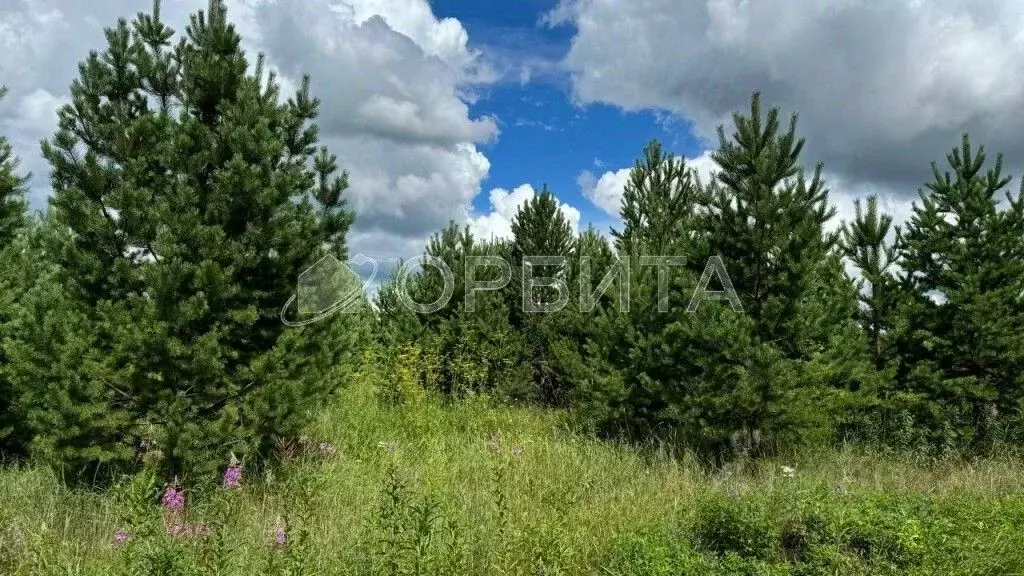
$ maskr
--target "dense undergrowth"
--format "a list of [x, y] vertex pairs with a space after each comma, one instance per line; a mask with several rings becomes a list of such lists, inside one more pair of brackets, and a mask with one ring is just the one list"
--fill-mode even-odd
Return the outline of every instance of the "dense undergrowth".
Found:
[[185, 499], [180, 511], [162, 479], [145, 472], [104, 493], [66, 487], [50, 472], [40, 467], [9, 467], [0, 473], [0, 574], [642, 574], [1021, 574], [1024, 570], [1024, 469], [1011, 457], [966, 462], [918, 460], [910, 456], [867, 454], [853, 448], [808, 452], [772, 460], [734, 462], [712, 470], [689, 455], [599, 442], [571, 433], [561, 412], [498, 407], [479, 395], [448, 405], [424, 394], [391, 408], [366, 374], [337, 397], [307, 439], [281, 448], [281, 457], [292, 459], [273, 472], [250, 473], [243, 467], [240, 483], [229, 473], [221, 485], [178, 486]]

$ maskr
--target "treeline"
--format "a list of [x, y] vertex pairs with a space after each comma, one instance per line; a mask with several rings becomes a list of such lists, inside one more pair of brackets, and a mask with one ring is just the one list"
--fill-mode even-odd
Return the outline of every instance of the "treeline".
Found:
[[368, 304], [360, 314], [339, 315], [299, 328], [286, 327], [279, 316], [301, 272], [326, 254], [346, 259], [345, 236], [354, 219], [343, 198], [348, 178], [325, 148], [318, 147], [317, 100], [310, 95], [308, 77], [294, 96], [282, 98], [274, 74], [264, 71], [262, 56], [251, 69], [221, 1], [213, 0], [207, 11], [194, 14], [180, 38], [160, 19], [159, 8], [106, 30], [107, 49], [89, 54], [70, 88], [70, 102], [59, 111], [59, 130], [41, 146], [50, 167], [51, 195], [45, 217], [25, 216], [26, 176], [19, 173], [7, 141], [0, 143], [0, 448], [4, 458], [29, 457], [55, 466], [71, 478], [100, 482], [138, 466], [143, 453], [162, 455], [162, 473], [187, 479], [216, 475], [233, 453], [253, 466], [283, 438], [297, 436], [356, 364], [370, 325]]
[[[686, 161], [651, 142], [632, 170], [620, 207], [621, 227], [611, 231], [611, 246], [595, 229], [575, 235], [547, 189], [521, 207], [512, 224], [513, 238], [488, 242], [453, 224], [432, 237], [425, 256], [442, 260], [454, 276], [454, 292], [443, 308], [427, 315], [414, 312], [401, 299], [432, 303], [444, 294], [444, 278], [439, 267], [428, 265], [413, 274], [398, 272], [378, 292], [379, 335], [392, 371], [392, 400], [400, 401], [410, 382], [454, 395], [481, 390], [511, 399], [566, 407], [589, 429], [609, 436], [670, 441], [719, 459], [739, 452], [754, 455], [807, 442], [857, 441], [936, 454], [973, 454], [1022, 440], [1020, 429], [1024, 374], [1024, 199], [1010, 192], [1000, 156], [993, 163], [965, 137], [920, 191], [910, 220], [898, 228], [879, 209], [875, 196], [856, 204], [856, 218], [831, 232], [827, 223], [837, 215], [819, 165], [809, 174], [803, 167], [804, 140], [797, 135], [796, 116], [783, 128], [776, 108], [764, 112], [756, 93], [748, 113], [733, 115], [735, 130], [729, 137], [720, 126], [715, 176], [703, 183]], [[524, 260], [534, 276], [557, 277], [571, 295], [564, 307], [543, 314], [523, 311], [565, 297], [550, 286], [523, 291]], [[710, 291], [725, 292], [727, 281], [739, 299], [699, 297]], [[503, 288], [465, 292], [467, 279], [483, 288], [496, 286], [512, 275]], [[560, 265], [529, 260], [537, 255], [565, 257]], [[500, 255], [510, 270], [481, 259]], [[847, 275], [846, 261], [859, 271], [856, 279]]]
[[[160, 19], [159, 8], [106, 30], [107, 47], [83, 60], [53, 137], [42, 143], [53, 189], [45, 216], [26, 216], [26, 181], [5, 139], [0, 141], [0, 451], [5, 459], [27, 457], [59, 467], [68, 477], [98, 481], [138, 466], [141, 453], [160, 454], [162, 473], [184, 477], [212, 476], [234, 454], [253, 467], [280, 442], [300, 434], [334, 390], [357, 368], [371, 344], [386, 374], [384, 389], [394, 403], [427, 387], [454, 398], [477, 390], [508, 399], [568, 408], [580, 424], [603, 435], [666, 439], [720, 458], [738, 451], [754, 454], [797, 443], [853, 439], [943, 452], [981, 450], [1018, 441], [1024, 370], [1024, 199], [1005, 192], [1010, 178], [965, 140], [923, 190], [907, 227], [894, 231], [874, 199], [837, 233], [825, 227], [834, 214], [820, 168], [804, 173], [795, 120], [782, 129], [776, 109], [763, 113], [756, 95], [749, 114], [738, 114], [730, 138], [720, 129], [716, 178], [703, 183], [686, 163], [652, 142], [633, 170], [610, 244], [597, 230], [574, 233], [547, 187], [516, 214], [510, 241], [485, 241], [452, 224], [431, 238], [426, 254], [443, 261], [456, 277], [447, 305], [427, 314], [412, 311], [401, 301], [433, 302], [450, 286], [436, 267], [396, 277], [380, 288], [375, 311], [368, 305], [293, 329], [281, 321], [281, 306], [295, 294], [298, 275], [326, 255], [347, 259], [346, 235], [355, 217], [345, 204], [348, 176], [319, 141], [309, 79], [288, 99], [259, 57], [252, 70], [220, 0], [211, 0], [209, 10], [195, 14], [179, 36]], [[522, 292], [523, 263], [532, 261], [531, 275], [564, 281], [570, 292], [565, 306], [534, 314], [565, 294], [552, 285]], [[739, 298], [690, 300], [697, 286], [718, 291], [727, 278]], [[466, 293], [467, 272], [476, 281], [503, 287]], [[861, 270], [857, 282], [846, 275], [845, 260]]]

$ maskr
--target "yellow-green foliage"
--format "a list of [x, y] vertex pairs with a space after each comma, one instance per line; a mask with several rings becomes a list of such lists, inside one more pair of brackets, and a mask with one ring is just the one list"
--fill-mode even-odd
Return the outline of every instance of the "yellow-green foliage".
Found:
[[[902, 457], [881, 458], [851, 449], [798, 454], [776, 461], [738, 461], [721, 470], [709, 470], [686, 454], [670, 454], [655, 445], [643, 450], [596, 441], [568, 432], [563, 413], [496, 406], [479, 394], [446, 406], [427, 391], [395, 408], [381, 404], [381, 388], [388, 384], [379, 373], [367, 372], [337, 397], [308, 437], [333, 444], [333, 454], [312, 453], [285, 464], [272, 474], [246, 474], [242, 491], [230, 494], [216, 487], [188, 486], [188, 521], [211, 522], [231, 497], [224, 528], [227, 574], [287, 573], [288, 568], [303, 574], [590, 574], [633, 575], [804, 574], [1020, 575], [1024, 570], [1024, 467], [1010, 456], [973, 462], [916, 462]], [[129, 550], [111, 548], [111, 538], [131, 513], [122, 497], [65, 488], [47, 471], [29, 466], [0, 471], [0, 574], [111, 574], [126, 567]], [[165, 536], [151, 550], [166, 565], [158, 570], [148, 563], [141, 573], [195, 574], [218, 558], [208, 539]], [[402, 353], [394, 371], [414, 383], [420, 357], [414, 346]], [[273, 530], [286, 524], [292, 549], [274, 548]], [[306, 532], [309, 541], [300, 548], [299, 534]]]
[[[413, 405], [419, 404], [425, 396], [425, 387], [430, 385], [436, 380], [437, 368], [432, 355], [425, 353], [419, 345], [409, 344], [392, 351], [388, 362], [381, 362], [379, 358], [372, 364], [375, 378], [379, 382], [378, 397], [381, 403], [386, 406]], [[388, 368], [381, 368], [382, 363]]]

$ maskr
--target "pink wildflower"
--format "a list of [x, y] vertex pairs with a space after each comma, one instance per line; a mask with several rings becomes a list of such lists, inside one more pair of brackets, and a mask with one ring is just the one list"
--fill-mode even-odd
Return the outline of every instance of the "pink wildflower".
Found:
[[161, 504], [166, 511], [175, 512], [179, 512], [184, 508], [185, 500], [184, 493], [172, 486], [173, 487], [168, 487], [163, 496]]
[[227, 468], [223, 476], [223, 488], [240, 488], [242, 485], [242, 465], [231, 465]]

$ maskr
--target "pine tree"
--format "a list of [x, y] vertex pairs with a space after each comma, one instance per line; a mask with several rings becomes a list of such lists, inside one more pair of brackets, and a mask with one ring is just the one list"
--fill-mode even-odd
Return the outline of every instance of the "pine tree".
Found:
[[721, 256], [746, 311], [757, 324], [759, 338], [777, 344], [789, 357], [797, 354], [799, 335], [794, 332], [793, 325], [799, 303], [810, 288], [819, 265], [835, 247], [838, 236], [824, 232], [824, 226], [835, 214], [835, 208], [828, 205], [828, 190], [821, 177], [822, 165], [818, 165], [809, 181], [798, 161], [805, 141], [796, 135], [796, 115], [792, 116], [788, 130], [780, 132], [778, 108], [771, 108], [763, 118], [759, 94], [754, 93], [749, 116], [734, 114], [736, 132], [728, 140], [722, 127], [718, 130], [720, 147], [711, 155], [720, 168], [710, 186], [707, 200], [711, 251]]
[[[29, 176], [18, 174], [18, 161], [7, 138], [0, 134], [0, 338], [10, 336], [11, 306], [31, 284], [25, 282], [27, 269], [22, 264], [29, 264], [21, 256], [21, 247], [13, 246], [18, 232], [25, 224], [26, 203], [24, 198]], [[15, 413], [15, 393], [6, 376], [0, 373], [0, 454], [20, 452], [23, 448], [23, 424]], [[9, 361], [0, 351], [0, 367]], [[6, 95], [6, 88], [0, 85], [0, 100]]]
[[920, 203], [915, 203], [912, 217], [900, 239], [900, 255], [902, 295], [899, 320], [900, 383], [912, 392], [920, 393], [933, 403], [933, 419], [953, 418], [967, 437], [981, 439], [993, 413], [1019, 411], [1024, 386], [1019, 327], [1024, 321], [1024, 308], [1020, 299], [1024, 262], [1020, 257], [1022, 200], [1004, 192], [1009, 205], [1000, 211], [998, 195], [1012, 179], [1002, 174], [1002, 156], [997, 156], [995, 164], [987, 167], [984, 146], [973, 151], [968, 136], [964, 134], [961, 145], [946, 156], [951, 172], [941, 172], [933, 162], [933, 178], [919, 193]]
[[[571, 267], [570, 263], [576, 248], [576, 235], [559, 207], [557, 199], [544, 183], [540, 193], [521, 206], [512, 221], [513, 240], [510, 248], [512, 275], [508, 293], [514, 297], [509, 300], [511, 326], [526, 336], [527, 360], [532, 369], [537, 399], [550, 405], [564, 403], [568, 397], [567, 382], [560, 377], [552, 347], [558, 336], [558, 318], [571, 312], [572, 291], [568, 284]], [[559, 301], [558, 289], [551, 286], [530, 287], [524, 282], [527, 269], [534, 279], [548, 278], [565, 284], [563, 298], [567, 298], [566, 306], [559, 310], [550, 309]], [[562, 264], [545, 263], [540, 259], [552, 257], [564, 259]]]
[[[442, 263], [451, 275], [449, 288], [451, 292], [443, 306], [439, 310], [420, 315], [422, 324], [436, 332], [441, 323], [457, 316], [465, 302], [465, 291], [466, 269], [469, 258], [475, 255], [477, 246], [468, 226], [459, 226], [453, 221], [429, 239], [425, 254], [426, 259], [434, 259]], [[427, 263], [424, 267], [418, 283], [410, 293], [415, 293], [415, 302], [422, 304], [429, 304], [445, 296], [445, 275], [437, 266]]]
[[[467, 290], [467, 276], [472, 269], [475, 281], [486, 283], [500, 281], [504, 273], [500, 268], [474, 259], [496, 257], [508, 263], [511, 247], [505, 242], [481, 242], [474, 238], [467, 227], [452, 222], [431, 237], [425, 251], [425, 263], [419, 271], [411, 273], [412, 265], [403, 273], [395, 271], [378, 293], [378, 303], [385, 341], [402, 348], [414, 348], [421, 357], [418, 376], [421, 384], [451, 396], [459, 396], [468, 392], [485, 391], [521, 399], [524, 386], [531, 379], [522, 370], [523, 348], [522, 337], [511, 329], [506, 292], [502, 290], [476, 290], [471, 297]], [[415, 310], [403, 301], [402, 291], [417, 305], [428, 305], [440, 299], [440, 304]], [[445, 274], [430, 261], [442, 264], [450, 274], [445, 288]]]
[[[651, 142], [631, 172], [622, 205], [623, 231], [613, 231], [619, 258], [628, 258], [629, 309], [616, 290], [609, 290], [606, 304], [596, 313], [582, 360], [576, 368], [578, 411], [587, 423], [604, 433], [645, 440], [653, 436], [677, 442], [711, 456], [724, 457], [754, 407], [750, 390], [763, 380], [772, 380], [775, 350], [756, 341], [750, 319], [732, 309], [727, 302], [706, 301], [694, 311], [687, 311], [691, 294], [705, 265], [693, 256], [706, 252], [707, 229], [698, 209], [702, 194], [701, 184], [683, 158], [663, 153], [658, 142]], [[655, 258], [660, 267], [643, 257], [675, 257], [675, 261]], [[658, 277], [667, 273], [664, 285]]]
[[643, 159], [637, 160], [623, 192], [620, 216], [623, 222], [623, 231], [612, 231], [619, 254], [642, 255], [679, 255], [687, 250], [679, 244], [686, 239], [693, 240], [697, 231], [695, 225], [695, 203], [700, 192], [700, 186], [696, 175], [683, 158], [665, 153], [660, 143], [655, 140], [645, 146]]
[[58, 132], [42, 149], [53, 170], [52, 218], [72, 233], [70, 243], [57, 257], [65, 290], [93, 342], [72, 378], [33, 367], [58, 397], [85, 399], [81, 405], [38, 399], [39, 445], [52, 459], [72, 465], [127, 464], [126, 456], [142, 436], [158, 440], [170, 470], [209, 473], [231, 452], [257, 458], [278, 437], [297, 433], [314, 407], [339, 385], [338, 370], [344, 370], [361, 336], [359, 314], [342, 314], [295, 330], [280, 321], [281, 308], [293, 293], [299, 274], [328, 254], [345, 258], [344, 235], [352, 221], [342, 197], [348, 178], [336, 175], [336, 159], [317, 145], [317, 100], [310, 96], [308, 76], [297, 94], [282, 104], [274, 73], [265, 74], [261, 55], [252, 74], [221, 0], [211, 0], [208, 11], [193, 14], [181, 40], [172, 46], [173, 31], [161, 21], [157, 1], [151, 14], [140, 14], [132, 24], [123, 19], [106, 31], [107, 50], [89, 54], [71, 88], [71, 104], [61, 109]]
[[[844, 224], [842, 246], [844, 254], [860, 270], [862, 277], [857, 286], [862, 306], [861, 324], [869, 334], [872, 353], [876, 367], [881, 370], [886, 364], [887, 354], [883, 347], [883, 334], [892, 329], [890, 317], [894, 306], [895, 286], [890, 270], [896, 259], [896, 244], [886, 245], [886, 239], [892, 226], [892, 217], [878, 212], [876, 196], [870, 196], [867, 203], [867, 212], [863, 211], [860, 199], [855, 200], [855, 218], [853, 222]], [[863, 290], [864, 281], [870, 286], [866, 295]]]
[[748, 408], [735, 411], [736, 422], [748, 434], [759, 430], [764, 438], [772, 436], [779, 442], [814, 432], [828, 433], [831, 412], [842, 410], [850, 392], [859, 390], [871, 375], [865, 368], [869, 358], [866, 342], [856, 323], [857, 303], [855, 286], [843, 270], [838, 232], [826, 232], [825, 225], [836, 213], [830, 204], [820, 162], [809, 179], [799, 161], [805, 141], [796, 134], [797, 115], [792, 116], [787, 130], [781, 130], [777, 107], [763, 114], [759, 94], [753, 94], [749, 115], [734, 114], [735, 133], [728, 139], [722, 126], [718, 128], [719, 148], [711, 155], [719, 167], [701, 203], [708, 250], [700, 259], [719, 254], [741, 302], [744, 314], [753, 322], [753, 338], [764, 350], [756, 347], [748, 367], [752, 385], [735, 401]]
[[[0, 134], [0, 247], [4, 247], [10, 244], [17, 232], [24, 223], [27, 204], [25, 200], [26, 188], [30, 175], [18, 175], [18, 161], [8, 140]], [[0, 85], [0, 101], [6, 95], [7, 91], [6, 87]]]
[[537, 257], [560, 257], [568, 259], [575, 247], [574, 234], [567, 220], [559, 209], [557, 197], [544, 184], [540, 193], [529, 200], [517, 211], [511, 225], [513, 235], [512, 252], [513, 278], [518, 281], [514, 287], [521, 296], [525, 307], [525, 298], [532, 297], [537, 304], [553, 303], [554, 291], [549, 289], [537, 290], [532, 294], [525, 290], [520, 292], [524, 264], [533, 269], [532, 274], [534, 278], [554, 278], [565, 281], [568, 271], [567, 265], [540, 264], [530, 261]]

